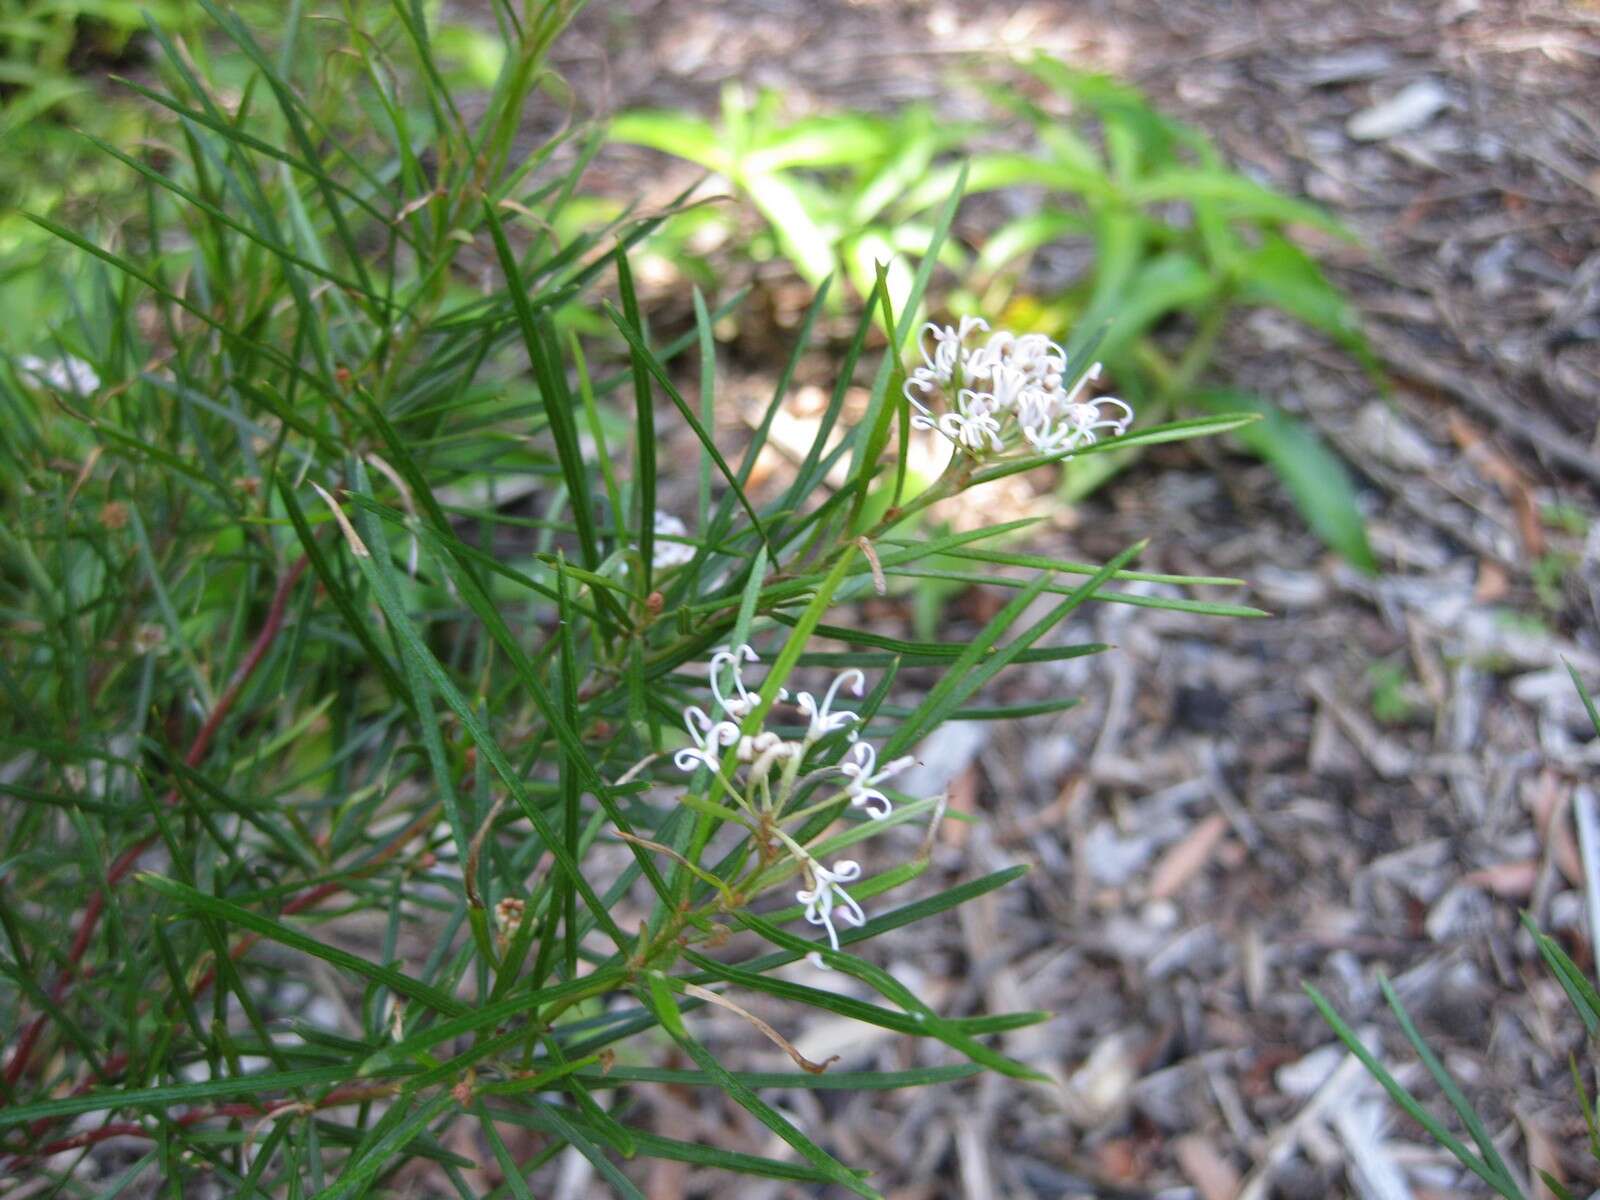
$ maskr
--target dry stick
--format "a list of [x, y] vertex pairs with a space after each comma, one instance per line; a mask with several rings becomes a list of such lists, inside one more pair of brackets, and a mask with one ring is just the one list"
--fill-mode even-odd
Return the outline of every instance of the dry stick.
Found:
[[721, 994], [687, 981], [681, 981], [681, 985], [687, 994], [725, 1008], [743, 1018], [776, 1045], [785, 1051], [796, 1065], [809, 1074], [820, 1075], [833, 1063], [839, 1061], [840, 1056], [835, 1055], [820, 1063], [810, 1060], [768, 1023], [735, 1002]]
[[[1573, 807], [1584, 877], [1584, 887], [1591, 945], [1600, 937], [1600, 816], [1596, 810], [1596, 796], [1587, 785], [1579, 785], [1573, 792]], [[1600, 961], [1595, 964], [1596, 978], [1600, 980]]]
[[[153, 832], [122, 853], [108, 869], [104, 888], [95, 891], [84, 908], [64, 966], [49, 992], [50, 1006], [33, 1020], [22, 1034], [4, 1074], [7, 1085], [15, 1085], [23, 1075], [53, 1011], [61, 1011], [74, 978], [83, 978], [76, 969], [83, 960], [105, 906], [107, 892], [125, 878], [158, 837]], [[265, 622], [254, 644], [241, 662], [208, 718], [199, 730], [182, 762], [192, 770], [199, 765], [215, 734], [248, 681], [266, 655], [281, 629], [289, 596], [310, 563], [304, 555], [280, 581], [272, 599]], [[177, 803], [180, 791], [175, 786], [162, 801], [169, 808]]]

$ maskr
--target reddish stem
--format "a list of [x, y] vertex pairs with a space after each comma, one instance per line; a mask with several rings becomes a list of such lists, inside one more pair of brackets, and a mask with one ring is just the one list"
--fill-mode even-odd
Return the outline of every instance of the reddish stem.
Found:
[[[24, 1029], [4, 1074], [8, 1086], [15, 1085], [23, 1076], [52, 1013], [61, 1010], [74, 980], [88, 977], [78, 971], [104, 910], [107, 892], [125, 878], [157, 838], [151, 833], [117, 857], [107, 872], [105, 887], [94, 892], [83, 909], [68, 954], [68, 960], [49, 990], [50, 1005]], [[199, 765], [215, 734], [245, 686], [270, 649], [282, 627], [289, 596], [310, 563], [303, 555], [277, 585], [264, 623], [248, 653], [236, 669], [212, 711], [196, 735], [183, 759], [184, 765], [192, 770]], [[178, 803], [179, 790], [175, 787], [163, 799], [168, 808]]]
[[[369, 875], [394, 856], [419, 834], [431, 828], [437, 820], [439, 806], [435, 805], [426, 810], [389, 842], [347, 879], [330, 881], [310, 888], [287, 901], [280, 911], [279, 916], [288, 916], [303, 911], [348, 888], [353, 879]], [[230, 950], [230, 957], [237, 962], [262, 936], [252, 933], [243, 936]], [[192, 988], [192, 995], [197, 997], [215, 980], [216, 966], [211, 966], [197, 979]]]
[[[303, 911], [348, 888], [353, 879], [369, 875], [394, 857], [417, 836], [431, 828], [437, 820], [440, 806], [436, 804], [428, 809], [402, 830], [347, 879], [327, 882], [308, 889], [289, 900], [280, 911], [280, 915], [291, 915]], [[102, 1065], [99, 1074], [102, 1080], [119, 1076], [131, 1060], [127, 1052], [118, 1052], [108, 1057]], [[230, 957], [237, 961], [258, 941], [260, 934], [246, 934], [230, 948]], [[217, 969], [213, 966], [205, 971], [191, 986], [191, 997], [198, 997], [215, 979]], [[52, 1118], [42, 1118], [30, 1124], [29, 1135], [36, 1139], [55, 1122]], [[72, 1095], [84, 1094], [94, 1087], [95, 1079], [86, 1079], [73, 1089]], [[101, 1133], [91, 1141], [103, 1140], [116, 1134]], [[61, 1149], [71, 1149], [73, 1145], [62, 1144]], [[75, 1145], [86, 1145], [92, 1143], [81, 1141]]]
[[[173, 1124], [186, 1128], [207, 1120], [255, 1117], [268, 1118], [279, 1112], [302, 1111], [307, 1107], [315, 1111], [382, 1098], [393, 1094], [395, 1086], [378, 1084], [340, 1088], [304, 1106], [288, 1100], [268, 1107], [254, 1102], [239, 1102], [186, 1112], [171, 1118]], [[148, 1127], [132, 1122], [114, 1122], [48, 1143], [24, 1154], [14, 1155], [13, 1162], [18, 1163], [96, 1144], [117, 1137], [154, 1138], [154, 1134]]]

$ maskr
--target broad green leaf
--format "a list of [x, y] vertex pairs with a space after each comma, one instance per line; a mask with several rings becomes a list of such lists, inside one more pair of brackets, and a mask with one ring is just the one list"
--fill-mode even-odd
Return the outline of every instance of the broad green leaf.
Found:
[[1051, 207], [1013, 219], [993, 232], [984, 243], [975, 264], [980, 272], [992, 274], [1016, 260], [1032, 254], [1044, 246], [1070, 236], [1087, 235], [1090, 231], [1090, 223], [1081, 214]]
[[[1104, 314], [1109, 323], [1096, 353], [1109, 362], [1119, 362], [1133, 342], [1170, 313], [1198, 308], [1215, 298], [1222, 286], [1222, 281], [1189, 255], [1175, 251], [1161, 254], [1141, 262], [1128, 278], [1125, 286], [1118, 289]], [[1086, 331], [1098, 328], [1098, 321], [1092, 321], [1081, 327]]]
[[836, 262], [833, 239], [806, 192], [795, 180], [779, 173], [751, 171], [744, 176], [744, 182], [754, 204], [773, 227], [784, 250], [802, 277], [814, 286], [819, 286], [835, 270]]
[[1232, 268], [1240, 285], [1239, 302], [1274, 306], [1335, 339], [1340, 344], [1370, 362], [1371, 357], [1352, 308], [1343, 293], [1329, 281], [1316, 261], [1288, 239], [1270, 232], [1263, 237], [1260, 245], [1240, 256]]
[[892, 148], [892, 132], [887, 122], [864, 113], [852, 112], [817, 116], [796, 121], [763, 139], [758, 147], [751, 150], [742, 158], [741, 169], [752, 175], [802, 168], [814, 170], [829, 167], [867, 163], [879, 158]]
[[709, 122], [685, 113], [657, 110], [634, 110], [615, 117], [608, 126], [608, 135], [611, 141], [641, 145], [686, 159], [714, 172], [731, 176], [735, 170], [719, 134]]
[[1367, 538], [1354, 483], [1344, 464], [1322, 441], [1312, 429], [1257, 397], [1236, 391], [1205, 391], [1190, 397], [1197, 406], [1211, 413], [1254, 412], [1262, 419], [1232, 431], [1244, 447], [1273, 467], [1309, 526], [1328, 545], [1355, 566], [1371, 575], [1379, 567]]
[[1349, 230], [1317, 206], [1281, 195], [1241, 175], [1219, 168], [1195, 168], [1175, 167], [1140, 180], [1129, 188], [1129, 197], [1139, 203], [1202, 199], [1219, 202], [1234, 216], [1308, 225], [1348, 241], [1356, 239]]

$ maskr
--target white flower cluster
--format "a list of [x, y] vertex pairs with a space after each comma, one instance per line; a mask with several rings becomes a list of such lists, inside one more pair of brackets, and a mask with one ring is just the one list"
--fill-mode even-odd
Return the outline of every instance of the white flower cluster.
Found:
[[[911, 421], [916, 428], [933, 429], [973, 454], [1002, 452], [1020, 436], [1039, 454], [1073, 451], [1095, 442], [1105, 429], [1121, 436], [1135, 417], [1131, 407], [1116, 397], [1083, 395], [1088, 384], [1099, 377], [1100, 363], [1093, 364], [1070, 389], [1066, 351], [1042, 334], [994, 333], [981, 345], [967, 343], [990, 329], [985, 320], [964, 316], [956, 327], [925, 324], [918, 338], [924, 365], [913, 370], [902, 392], [917, 411]], [[944, 411], [935, 414], [928, 405], [936, 398], [943, 401]]]
[[[839, 673], [821, 696], [802, 691], [793, 695], [793, 703], [808, 722], [805, 732], [795, 741], [768, 729], [746, 734], [742, 724], [759, 702], [759, 694], [749, 691], [741, 675], [745, 666], [761, 661], [749, 644], [716, 650], [709, 661], [709, 682], [716, 716], [693, 704], [684, 710], [684, 722], [692, 744], [677, 751], [673, 762], [683, 772], [708, 767], [719, 779], [724, 756], [732, 748], [735, 764], [744, 771], [744, 787], [725, 779], [735, 798], [770, 831], [798, 862], [807, 885], [795, 894], [811, 924], [823, 927], [834, 950], [839, 947], [835, 918], [859, 927], [865, 919], [860, 906], [841, 886], [860, 878], [861, 866], [853, 860], [839, 860], [827, 869], [779, 827], [841, 797], [876, 821], [888, 817], [894, 806], [880, 786], [912, 763], [910, 755], [879, 765], [875, 748], [858, 736], [858, 713], [834, 707], [842, 688], [858, 697], [864, 694], [865, 676], [855, 667]], [[784, 811], [796, 789], [800, 769], [813, 748], [828, 735], [847, 730], [847, 749], [833, 765], [814, 765], [818, 774], [837, 773], [843, 781], [826, 799], [799, 812]], [[788, 689], [778, 689], [775, 700], [790, 701]]]
[[662, 535], [675, 538], [681, 538], [687, 535], [686, 525], [681, 519], [670, 513], [657, 509], [654, 516], [653, 526], [656, 539], [653, 544], [652, 565], [655, 570], [660, 571], [680, 566], [692, 560], [695, 555], [695, 547], [683, 541], [664, 540]]
[[73, 355], [51, 360], [25, 354], [14, 361], [18, 369], [41, 385], [59, 391], [86, 396], [100, 388], [101, 380], [91, 364]]

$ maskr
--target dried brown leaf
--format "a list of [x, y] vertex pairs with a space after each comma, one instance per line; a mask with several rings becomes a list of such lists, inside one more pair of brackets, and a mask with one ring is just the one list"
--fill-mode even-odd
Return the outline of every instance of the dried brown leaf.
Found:
[[1516, 860], [1491, 865], [1467, 873], [1462, 879], [1462, 883], [1482, 888], [1503, 899], [1524, 899], [1531, 895], [1536, 885], [1540, 870], [1540, 863], [1536, 860]]
[[1200, 1194], [1202, 1200], [1233, 1200], [1240, 1188], [1240, 1177], [1237, 1171], [1210, 1139], [1202, 1135], [1193, 1134], [1178, 1138], [1173, 1148], [1180, 1170]]
[[1153, 869], [1150, 880], [1150, 896], [1155, 899], [1171, 899], [1206, 866], [1228, 828], [1227, 820], [1221, 813], [1214, 813], [1201, 820], [1187, 835], [1164, 854]]

